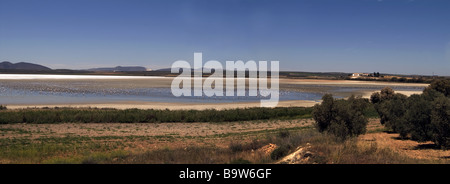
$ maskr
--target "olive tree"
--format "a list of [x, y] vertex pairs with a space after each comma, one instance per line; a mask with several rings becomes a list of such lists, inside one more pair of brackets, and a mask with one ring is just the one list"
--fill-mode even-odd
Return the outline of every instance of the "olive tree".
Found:
[[368, 106], [369, 101], [360, 97], [351, 96], [347, 100], [341, 99], [334, 99], [331, 94], [327, 94], [322, 97], [322, 103], [314, 106], [313, 117], [316, 122], [316, 126], [320, 132], [327, 132], [334, 135], [341, 140], [345, 140], [348, 138], [357, 136], [365, 133], [368, 120], [364, 115], [363, 112]]

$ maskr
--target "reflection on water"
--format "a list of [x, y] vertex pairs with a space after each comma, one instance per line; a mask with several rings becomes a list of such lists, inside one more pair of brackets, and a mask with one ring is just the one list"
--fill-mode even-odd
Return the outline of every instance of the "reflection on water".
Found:
[[[246, 91], [247, 96], [186, 96], [176, 97], [172, 95], [170, 88], [152, 87], [147, 88], [127, 86], [122, 87], [113, 87], [118, 84], [113, 85], [103, 84], [101, 82], [81, 81], [67, 81], [63, 82], [47, 81], [9, 81], [5, 82], [0, 82], [0, 104], [29, 104], [74, 103], [103, 102], [131, 101], [162, 102], [186, 102], [209, 103], [218, 103], [241, 102], [259, 101], [262, 99], [269, 99], [271, 96], [265, 97], [258, 94], [258, 96], [248, 96], [248, 91]], [[280, 100], [317, 100], [321, 98], [322, 94], [318, 93], [300, 92], [285, 90], [280, 90]]]
[[[46, 104], [79, 103], [116, 102], [125, 101], [162, 102], [185, 102], [208, 103], [222, 103], [259, 101], [262, 99], [268, 99], [271, 97], [253, 96], [216, 96], [210, 97], [204, 96], [196, 97], [192, 96], [188, 97], [184, 96], [178, 97], [173, 96], [170, 89], [171, 78], [159, 77], [99, 76], [71, 76], [47, 75], [10, 75], [0, 74], [0, 104]], [[356, 86], [330, 86], [317, 84], [285, 85], [281, 84], [279, 101], [294, 100], [311, 100], [315, 101], [320, 100], [323, 94], [327, 93], [331, 93], [338, 98], [346, 97], [355, 92], [380, 90], [383, 86], [366, 85]], [[389, 86], [395, 90], [414, 91], [422, 91], [424, 87], [412, 86], [403, 86], [400, 84], [397, 86]]]

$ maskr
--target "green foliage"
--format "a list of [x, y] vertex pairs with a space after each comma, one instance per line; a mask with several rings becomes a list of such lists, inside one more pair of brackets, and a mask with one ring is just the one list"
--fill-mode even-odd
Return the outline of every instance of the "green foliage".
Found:
[[371, 101], [374, 105], [374, 107], [378, 113], [380, 117], [380, 122], [389, 128], [396, 132], [400, 133], [401, 137], [405, 137], [407, 134], [407, 129], [406, 122], [404, 117], [407, 109], [406, 105], [407, 97], [402, 94], [396, 94], [390, 87], [386, 87], [382, 89], [380, 93], [376, 92], [371, 95]]
[[231, 164], [253, 164], [248, 160], [246, 160], [242, 158], [238, 158], [240, 159], [233, 160], [229, 163]]
[[423, 94], [419, 95], [412, 95], [407, 98], [406, 96], [394, 93], [393, 90], [385, 88], [379, 93], [372, 93], [371, 100], [381, 119], [381, 123], [395, 132], [399, 133], [402, 138], [411, 137], [411, 139], [421, 142], [428, 141], [433, 141], [435, 144], [444, 148], [450, 147], [450, 99], [447, 94], [450, 90], [450, 80], [437, 80], [424, 90]]
[[290, 132], [288, 130], [284, 129], [283, 129], [279, 131], [277, 136], [280, 138], [286, 138], [290, 136]]
[[404, 134], [410, 133], [412, 139], [420, 142], [430, 140], [430, 134], [432, 129], [431, 125], [431, 121], [430, 117], [432, 109], [432, 103], [426, 99], [423, 95], [411, 95], [408, 99], [406, 103], [407, 110], [405, 114], [404, 126], [402, 130]]
[[5, 106], [0, 104], [0, 110], [6, 110], [8, 108]]
[[378, 106], [378, 111], [381, 112], [380, 116], [380, 120], [382, 124], [396, 132], [399, 132], [402, 136], [406, 135], [404, 131], [406, 127], [405, 124], [406, 122], [404, 116], [406, 112], [407, 107], [406, 104], [407, 97], [405, 95], [399, 94], [395, 94], [391, 99], [382, 101], [383, 102], [379, 105], [375, 105], [376, 109]]
[[379, 115], [375, 108], [373, 104], [368, 104], [367, 110], [366, 108], [363, 112], [365, 117], [370, 118], [379, 118]]
[[323, 96], [323, 102], [319, 105], [314, 105], [313, 116], [316, 122], [316, 126], [319, 132], [328, 132], [334, 135], [341, 140], [345, 140], [348, 138], [360, 135], [365, 133], [368, 120], [364, 114], [364, 110], [369, 106], [368, 100], [358, 97], [351, 96], [346, 100], [341, 99], [337, 100], [333, 99], [332, 95], [327, 94]]
[[394, 90], [390, 89], [392, 88], [386, 87], [382, 89], [380, 95], [380, 97], [381, 101], [394, 98]]
[[433, 108], [431, 114], [431, 126], [433, 129], [431, 135], [431, 139], [439, 146], [446, 148], [450, 147], [450, 98], [441, 97], [436, 99], [435, 100], [432, 105]]
[[378, 92], [374, 92], [370, 97], [370, 101], [375, 104], [380, 102], [381, 100], [381, 94]]
[[45, 123], [108, 123], [112, 122], [123, 123], [142, 123], [165, 122], [220, 122], [243, 121], [256, 120], [273, 119], [304, 118], [310, 117], [312, 108], [300, 107], [258, 108], [234, 109], [223, 110], [219, 111], [214, 109], [202, 110], [157, 110], [151, 109], [147, 110], [137, 109], [127, 109], [123, 110], [90, 108], [88, 109], [61, 108], [49, 109], [34, 109], [6, 110], [0, 112], [0, 124], [17, 123], [34, 123], [38, 124]]
[[234, 153], [238, 152], [242, 152], [244, 149], [243, 145], [239, 143], [232, 142], [229, 146], [229, 149]]
[[441, 80], [436, 80], [431, 83], [424, 91], [434, 90], [443, 94], [447, 97], [450, 97], [450, 79], [439, 79]]
[[313, 117], [316, 122], [316, 125], [320, 133], [326, 130], [327, 130], [330, 125], [330, 124], [333, 119], [333, 112], [334, 100], [331, 94], [325, 94], [322, 98], [322, 103], [319, 105], [315, 105], [312, 114]]
[[272, 152], [270, 155], [271, 159], [276, 160], [277, 160], [287, 155], [288, 155], [288, 154], [290, 150], [290, 146], [285, 144], [284, 144], [280, 146], [274, 150]]

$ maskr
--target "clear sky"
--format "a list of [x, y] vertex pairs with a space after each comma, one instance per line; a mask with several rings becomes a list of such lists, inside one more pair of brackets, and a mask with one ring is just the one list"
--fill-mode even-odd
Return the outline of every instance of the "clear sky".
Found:
[[276, 1], [256, 0], [130, 0], [0, 0], [0, 61], [23, 62], [32, 62], [55, 68], [83, 69], [102, 66], [139, 65], [151, 68], [168, 68], [175, 60], [186, 60], [193, 63], [193, 52], [203, 52], [204, 62], [213, 59], [225, 63], [226, 60], [279, 60], [281, 70], [325, 72], [375, 72], [385, 73], [450, 75], [450, 0], [297, 0], [293, 1], [281, 0]]

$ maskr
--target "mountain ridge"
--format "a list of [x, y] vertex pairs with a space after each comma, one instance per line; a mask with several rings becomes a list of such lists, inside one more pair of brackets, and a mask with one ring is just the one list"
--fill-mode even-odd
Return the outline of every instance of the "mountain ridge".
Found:
[[31, 63], [24, 62], [12, 63], [8, 61], [4, 61], [0, 63], [0, 69], [13, 70], [27, 70], [44, 71], [51, 71], [52, 69], [48, 67], [42, 65]]

